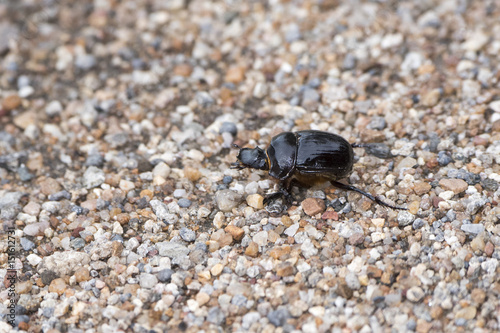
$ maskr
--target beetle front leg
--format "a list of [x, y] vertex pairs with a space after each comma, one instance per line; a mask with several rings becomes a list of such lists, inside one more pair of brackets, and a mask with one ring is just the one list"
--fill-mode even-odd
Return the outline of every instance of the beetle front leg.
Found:
[[279, 187], [278, 191], [267, 195], [264, 200], [264, 204], [268, 204], [271, 201], [276, 199], [280, 197], [284, 197], [287, 203], [290, 204], [293, 202], [293, 198], [291, 194], [290, 193], [292, 183], [292, 179], [287, 179], [279, 182]]

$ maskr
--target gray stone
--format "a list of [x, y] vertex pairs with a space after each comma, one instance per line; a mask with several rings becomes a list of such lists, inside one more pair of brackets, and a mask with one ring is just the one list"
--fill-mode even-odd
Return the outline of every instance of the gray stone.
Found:
[[412, 224], [412, 223], [415, 219], [415, 216], [409, 212], [407, 211], [400, 211], [398, 214], [398, 222], [400, 227], [403, 227]]
[[7, 192], [7, 193], [0, 195], [0, 209], [2, 209], [10, 207], [18, 204], [23, 194], [22, 192]]
[[20, 243], [22, 247], [25, 251], [28, 251], [34, 248], [35, 247], [35, 243], [34, 243], [28, 239], [24, 237], [23, 236], [20, 240]]
[[101, 185], [105, 180], [105, 175], [104, 171], [94, 166], [90, 166], [85, 172], [83, 176], [83, 185], [88, 189], [90, 189]]
[[207, 322], [208, 321], [216, 325], [221, 325], [225, 320], [225, 316], [220, 307], [213, 307], [208, 310], [207, 318]]
[[468, 233], [473, 234], [478, 234], [484, 231], [485, 229], [484, 225], [480, 224], [464, 224], [461, 226], [461, 230]]
[[169, 241], [165, 241], [165, 242], [156, 243], [156, 246], [159, 252], [159, 255], [168, 257], [172, 259], [179, 259], [188, 255], [190, 251], [187, 247], [181, 244], [174, 242]]
[[183, 227], [185, 228], [181, 228], [180, 233], [181, 238], [186, 241], [189, 242], [193, 242], [196, 238], [196, 234], [193, 230]]
[[170, 269], [166, 268], [158, 272], [158, 278], [160, 282], [169, 282], [171, 279], [171, 277], [174, 272], [172, 269]]
[[141, 287], [142, 288], [149, 289], [154, 288], [154, 287], [158, 282], [158, 280], [156, 276], [152, 274], [146, 273], [141, 273], [138, 279], [139, 279], [139, 283]]
[[232, 211], [232, 209], [237, 207], [242, 200], [242, 195], [232, 190], [221, 190], [216, 193], [216, 200], [218, 207], [221, 211], [228, 212]]

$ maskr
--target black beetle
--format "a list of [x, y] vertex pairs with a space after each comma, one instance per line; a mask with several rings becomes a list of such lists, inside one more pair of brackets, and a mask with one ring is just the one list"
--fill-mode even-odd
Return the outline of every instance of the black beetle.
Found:
[[254, 148], [240, 148], [237, 158], [238, 162], [232, 163], [231, 167], [236, 169], [251, 168], [269, 171], [269, 175], [279, 180], [279, 191], [268, 196], [266, 200], [283, 195], [290, 201], [291, 197], [290, 190], [294, 182], [307, 186], [310, 186], [328, 181], [334, 186], [341, 189], [355, 191], [382, 205], [395, 209], [407, 209], [389, 204], [353, 186], [338, 182], [338, 180], [345, 178], [352, 172], [354, 155], [353, 147], [365, 147], [369, 145], [361, 145], [351, 144], [339, 135], [321, 131], [311, 130], [294, 132], [283, 132], [272, 138], [271, 142], [266, 151], [258, 147]]

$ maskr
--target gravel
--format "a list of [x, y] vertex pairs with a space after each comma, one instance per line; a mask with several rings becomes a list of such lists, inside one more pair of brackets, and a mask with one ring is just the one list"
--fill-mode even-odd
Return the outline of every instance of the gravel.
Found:
[[[500, 99], [499, 95], [500, 7], [491, 2], [451, 1], [287, 1], [235, 3], [228, 1], [185, 0], [159, 1], [100, 1], [70, 5], [62, 1], [22, 1], [1, 3], [0, 9], [0, 228], [15, 228], [17, 283], [16, 330], [29, 332], [108, 331], [130, 327], [139, 332], [190, 331], [380, 332], [391, 331], [498, 331], [500, 218]], [[278, 132], [317, 129], [338, 134], [357, 145], [352, 174], [345, 181], [379, 198], [407, 208], [406, 212], [383, 207], [356, 193], [339, 190], [325, 183], [309, 189], [293, 186], [291, 204], [283, 198], [264, 199], [279, 188], [265, 171], [230, 168], [239, 151], [233, 146], [265, 148]], [[7, 290], [8, 234], [3, 232], [0, 259], [1, 290]], [[7, 292], [0, 292], [0, 313], [6, 313], [10, 300]], [[0, 320], [0, 332], [9, 332], [11, 326]]]

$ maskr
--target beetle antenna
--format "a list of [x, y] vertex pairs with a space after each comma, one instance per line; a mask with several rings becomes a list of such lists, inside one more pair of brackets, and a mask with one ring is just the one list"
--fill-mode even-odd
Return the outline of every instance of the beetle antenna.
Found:
[[358, 144], [354, 143], [350, 145], [354, 148], [364, 148], [369, 147], [369, 144]]
[[355, 187], [351, 185], [344, 184], [336, 181], [330, 181], [332, 185], [338, 188], [345, 190], [349, 190], [357, 192], [365, 196], [371, 200], [381, 205], [394, 209], [403, 210], [407, 210], [407, 208], [395, 206], [387, 203], [378, 198], [374, 197], [374, 196]]
[[241, 149], [242, 148], [238, 145], [234, 143], [232, 145], [233, 148]]

